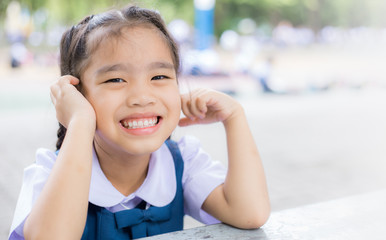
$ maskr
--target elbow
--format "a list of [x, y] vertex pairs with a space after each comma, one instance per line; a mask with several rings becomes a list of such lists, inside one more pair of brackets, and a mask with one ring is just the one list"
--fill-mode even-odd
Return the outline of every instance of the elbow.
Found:
[[251, 209], [241, 217], [242, 221], [239, 221], [238, 227], [242, 229], [256, 229], [261, 227], [268, 221], [270, 214], [270, 207], [265, 207], [267, 208], [259, 209]]
[[269, 213], [265, 215], [260, 215], [247, 218], [243, 225], [241, 226], [240, 227], [240, 228], [245, 229], [257, 229], [261, 227], [267, 222], [269, 217]]
[[270, 215], [268, 212], [267, 214], [263, 216], [255, 217], [251, 223], [249, 227], [249, 229], [256, 229], [262, 227], [268, 220]]

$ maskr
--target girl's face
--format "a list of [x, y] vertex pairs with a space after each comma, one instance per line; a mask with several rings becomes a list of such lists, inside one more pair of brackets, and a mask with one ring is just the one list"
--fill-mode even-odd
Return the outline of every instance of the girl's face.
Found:
[[81, 77], [84, 94], [96, 112], [97, 124], [95, 139], [96, 146], [109, 155], [114, 154], [147, 155], [159, 148], [177, 126], [180, 116], [181, 105], [177, 79], [170, 50], [165, 41], [156, 29], [148, 27], [134, 27], [123, 29], [120, 37], [102, 40], [98, 47], [91, 56], [90, 60]]

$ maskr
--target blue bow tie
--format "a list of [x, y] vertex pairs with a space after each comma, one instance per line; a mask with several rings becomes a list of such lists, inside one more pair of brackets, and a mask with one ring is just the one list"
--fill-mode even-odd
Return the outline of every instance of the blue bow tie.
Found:
[[[169, 220], [171, 217], [171, 212], [170, 205], [168, 205], [164, 207], [160, 207], [150, 206], [148, 209], [144, 210], [136, 208], [128, 210], [125, 210], [114, 213], [115, 220], [118, 228], [120, 229], [128, 227], [131, 227], [131, 230], [133, 238], [147, 237], [147, 223], [154, 223]], [[159, 225], [153, 225], [154, 230], [159, 232], [160, 230], [156, 228]]]

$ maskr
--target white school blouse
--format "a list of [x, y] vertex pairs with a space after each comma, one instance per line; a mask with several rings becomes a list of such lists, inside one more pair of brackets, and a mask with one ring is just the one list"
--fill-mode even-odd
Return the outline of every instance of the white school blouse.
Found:
[[[107, 209], [112, 212], [133, 208], [143, 200], [149, 204], [155, 206], [164, 206], [170, 203], [174, 198], [176, 191], [176, 179], [173, 158], [165, 143], [160, 148], [151, 155], [147, 176], [142, 185], [133, 193], [128, 196], [124, 196], [111, 184], [102, 171], [94, 149], [93, 151], [92, 171], [89, 198], [89, 202]], [[207, 224], [219, 223], [216, 219], [201, 209], [202, 204], [211, 192], [218, 186], [224, 182], [226, 173], [226, 168], [218, 162], [214, 162], [207, 153], [203, 151], [198, 140], [190, 136], [185, 136], [178, 143], [184, 163], [184, 169], [182, 179], [182, 183], [184, 194], [184, 202], [185, 214], [189, 215], [201, 222]], [[17, 203], [12, 225], [10, 230], [9, 239], [24, 239], [23, 234], [24, 221], [31, 211], [32, 207], [43, 188], [57, 157], [54, 151], [43, 149], [38, 149], [36, 155], [36, 162], [25, 169], [21, 191]]]

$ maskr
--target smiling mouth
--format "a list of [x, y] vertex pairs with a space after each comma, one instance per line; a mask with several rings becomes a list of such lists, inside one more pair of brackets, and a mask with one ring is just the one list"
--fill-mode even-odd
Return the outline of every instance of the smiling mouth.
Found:
[[155, 126], [158, 124], [160, 117], [151, 117], [149, 118], [128, 119], [124, 120], [121, 121], [121, 125], [127, 129], [131, 129], [146, 128]]

